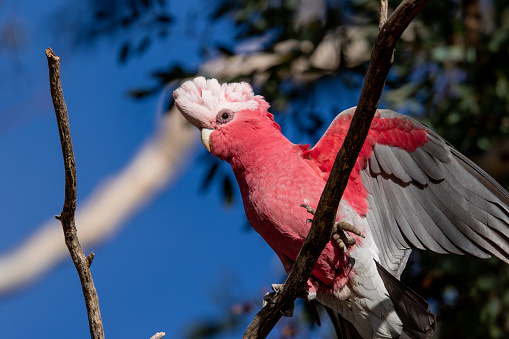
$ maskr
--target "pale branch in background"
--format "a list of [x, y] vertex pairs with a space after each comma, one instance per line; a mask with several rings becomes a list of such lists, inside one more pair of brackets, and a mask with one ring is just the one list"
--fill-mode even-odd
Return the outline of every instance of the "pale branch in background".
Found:
[[[135, 214], [161, 191], [168, 186], [178, 173], [189, 152], [198, 140], [195, 131], [189, 127], [184, 118], [173, 109], [169, 112], [162, 115], [155, 133], [140, 149], [128, 164], [120, 172], [98, 184], [85, 203], [79, 205], [76, 214], [76, 220], [82, 246], [86, 248], [104, 241], [120, 230], [128, 218]], [[52, 218], [41, 225], [37, 231], [20, 246], [0, 257], [0, 295], [21, 287], [40, 276], [68, 257], [67, 250], [62, 240], [62, 232], [58, 222]]]
[[330, 241], [332, 229], [340, 200], [348, 182], [349, 176], [368, 133], [371, 122], [376, 111], [387, 76], [392, 65], [392, 56], [397, 42], [403, 32], [411, 21], [422, 9], [429, 0], [405, 0], [396, 9], [380, 31], [374, 45], [368, 70], [357, 108], [347, 135], [343, 144], [337, 155], [330, 175], [318, 205], [311, 229], [287, 278], [281, 291], [257, 313], [244, 334], [244, 338], [265, 338], [279, 320], [283, 311], [292, 307], [294, 301], [303, 290], [317, 260], [326, 244]]
[[76, 208], [76, 195], [77, 185], [75, 160], [72, 143], [67, 109], [63, 95], [60, 78], [60, 60], [49, 47], [46, 51], [48, 63], [51, 94], [59, 131], [65, 170], [65, 197], [63, 209], [60, 215], [55, 217], [61, 222], [64, 233], [65, 242], [76, 268], [80, 279], [86, 304], [89, 322], [90, 331], [92, 339], [104, 339], [104, 333], [100, 311], [98, 296], [93, 281], [90, 269], [90, 265], [93, 255], [88, 258], [86, 257], [78, 239], [74, 216]]

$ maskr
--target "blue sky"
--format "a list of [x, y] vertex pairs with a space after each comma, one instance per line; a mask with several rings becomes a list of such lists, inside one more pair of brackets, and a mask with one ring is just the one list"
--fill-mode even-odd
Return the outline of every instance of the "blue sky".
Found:
[[[0, 84], [0, 155], [2, 162], [0, 169], [0, 212], [2, 216], [0, 254], [18, 244], [46, 220], [61, 211], [64, 193], [64, 174], [57, 127], [49, 95], [47, 65], [44, 49], [51, 46], [61, 59], [63, 89], [69, 112], [78, 173], [78, 204], [86, 198], [96, 185], [122, 168], [153, 132], [157, 118], [157, 98], [135, 103], [124, 94], [130, 88], [149, 83], [148, 72], [157, 66], [164, 67], [174, 59], [195, 63], [199, 61], [196, 41], [186, 39], [182, 20], [189, 11], [199, 11], [204, 5], [200, 1], [171, 2], [170, 10], [177, 20], [169, 38], [152, 46], [146, 54], [121, 66], [117, 62], [118, 43], [114, 40], [102, 40], [90, 48], [74, 50], [66, 46], [52, 29], [50, 23], [65, 1], [7, 1], [0, 3], [0, 21], [17, 19], [27, 31], [27, 44], [16, 54], [8, 54], [0, 49], [0, 72], [4, 80]], [[198, 191], [205, 170], [194, 160], [204, 152], [198, 143], [174, 184], [128, 222], [121, 232], [102, 245], [92, 249], [96, 254], [92, 270], [99, 298], [107, 338], [148, 338], [158, 331], [165, 331], [168, 338], [181, 337], [192, 321], [211, 317], [235, 302], [262, 296], [262, 288], [280, 279], [280, 265], [271, 250], [255, 232], [246, 232], [244, 212], [239, 201], [231, 208], [225, 208], [216, 189], [204, 194]], [[88, 338], [89, 334], [85, 307], [77, 273], [70, 259], [29, 286], [0, 299], [0, 338]]]

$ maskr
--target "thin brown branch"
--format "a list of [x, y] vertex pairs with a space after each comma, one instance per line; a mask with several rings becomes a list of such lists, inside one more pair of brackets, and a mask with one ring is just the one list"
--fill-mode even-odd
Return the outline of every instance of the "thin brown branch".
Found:
[[51, 94], [54, 108], [56, 115], [63, 155], [65, 171], [65, 198], [62, 213], [57, 218], [62, 224], [66, 244], [79, 275], [87, 309], [88, 315], [91, 338], [96, 339], [104, 339], [104, 333], [100, 311], [98, 296], [93, 281], [89, 266], [92, 260], [87, 259], [77, 237], [77, 233], [74, 216], [76, 208], [76, 168], [67, 109], [63, 95], [60, 77], [60, 60], [54, 53], [50, 47], [46, 51], [48, 63]]
[[276, 294], [273, 299], [273, 303], [269, 303], [258, 312], [246, 330], [243, 338], [265, 338], [270, 332], [280, 318], [282, 310], [292, 305], [295, 299], [303, 289], [324, 247], [330, 240], [332, 230], [340, 200], [348, 182], [349, 176], [368, 133], [371, 122], [377, 109], [387, 76], [392, 65], [392, 56], [397, 42], [403, 32], [411, 21], [422, 9], [429, 0], [404, 0], [393, 13], [379, 33], [372, 51], [370, 63], [357, 108], [347, 135], [341, 148], [337, 155], [330, 175], [323, 192], [314, 217], [312, 226], [281, 292]]

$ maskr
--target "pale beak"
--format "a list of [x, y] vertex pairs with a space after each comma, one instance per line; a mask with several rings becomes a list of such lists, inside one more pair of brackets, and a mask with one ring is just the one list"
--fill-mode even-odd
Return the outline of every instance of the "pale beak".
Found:
[[211, 151], [210, 148], [210, 141], [209, 143], [210, 134], [215, 130], [204, 128], [202, 128], [201, 131], [201, 139], [203, 144], [209, 152]]

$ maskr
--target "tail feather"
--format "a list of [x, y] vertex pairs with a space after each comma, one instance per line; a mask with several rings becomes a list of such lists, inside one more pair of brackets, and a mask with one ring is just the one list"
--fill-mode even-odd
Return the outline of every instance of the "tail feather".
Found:
[[344, 331], [344, 339], [362, 339], [362, 337], [358, 332], [352, 323], [351, 323], [343, 317], [342, 316], [338, 314], [339, 323], [340, 323]]
[[436, 315], [429, 310], [429, 304], [424, 299], [411, 289], [392, 275], [375, 260], [378, 270], [391, 299], [393, 301], [396, 312], [403, 324], [403, 330], [410, 338], [415, 339], [428, 338], [432, 336], [436, 329], [437, 324], [436, 319]]
[[355, 328], [352, 323], [347, 320], [341, 315], [330, 308], [324, 305], [325, 308], [333, 324], [338, 339], [363, 339], [362, 337]]

